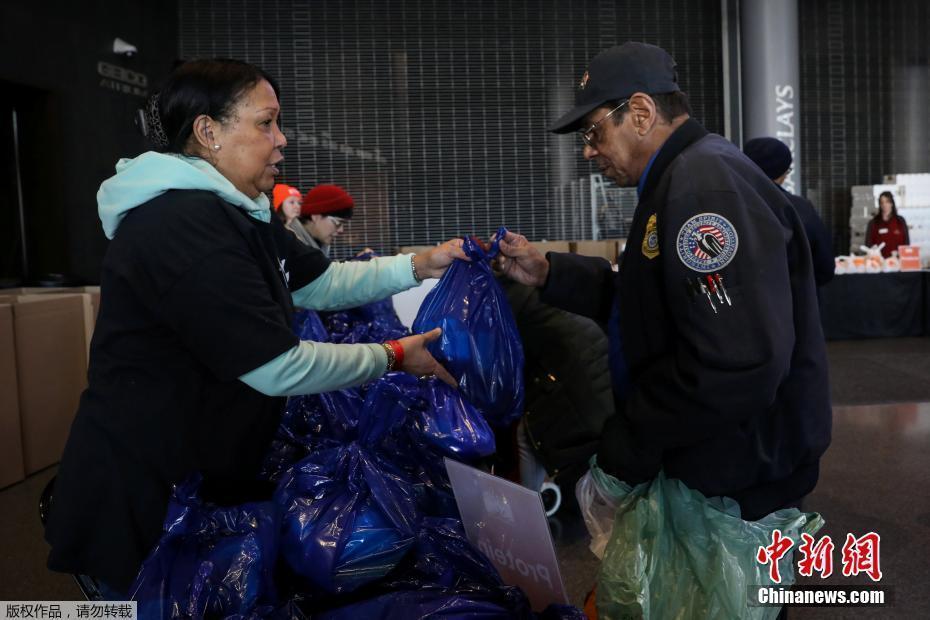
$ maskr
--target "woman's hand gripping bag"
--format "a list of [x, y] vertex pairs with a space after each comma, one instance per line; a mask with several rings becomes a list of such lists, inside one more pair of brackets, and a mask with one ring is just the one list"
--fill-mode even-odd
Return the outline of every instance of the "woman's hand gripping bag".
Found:
[[[524, 354], [518, 331], [507, 298], [493, 276], [490, 262], [500, 251], [496, 240], [486, 251], [477, 239], [464, 238], [463, 250], [471, 261], [455, 260], [424, 301], [413, 325], [413, 333], [424, 333], [438, 327], [442, 328], [442, 336], [428, 346], [431, 353], [456, 379], [465, 398], [480, 411], [493, 426], [506, 427], [522, 415], [524, 395]], [[502, 227], [496, 236], [500, 240], [507, 232]]]

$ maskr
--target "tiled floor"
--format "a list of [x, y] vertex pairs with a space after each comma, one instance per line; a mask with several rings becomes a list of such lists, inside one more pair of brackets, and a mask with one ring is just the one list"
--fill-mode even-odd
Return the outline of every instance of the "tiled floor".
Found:
[[45, 566], [48, 548], [43, 538], [38, 513], [38, 500], [48, 480], [53, 476], [57, 468], [53, 467], [29, 477], [26, 481], [0, 491], [0, 600], [83, 600], [81, 593], [70, 576], [49, 571]]
[[[822, 514], [827, 524], [817, 536], [830, 535], [836, 546], [836, 572], [829, 579], [810, 578], [801, 582], [847, 585], [872, 583], [867, 577], [847, 578], [839, 574], [839, 552], [848, 532], [860, 536], [873, 530], [881, 536], [880, 557], [883, 576], [881, 584], [894, 590], [894, 605], [880, 609], [857, 609], [847, 617], [864, 618], [930, 618], [930, 592], [927, 588], [927, 579], [930, 575], [930, 403], [837, 407], [834, 411], [834, 437], [832, 446], [823, 462], [820, 482], [805, 508]], [[792, 617], [816, 619], [843, 617], [835, 609], [809, 608], [797, 611]], [[926, 382], [930, 382], [930, 375], [924, 375]]]
[[[820, 483], [805, 505], [805, 509], [822, 513], [827, 525], [818, 535], [830, 534], [834, 541], [843, 541], [848, 531], [860, 535], [873, 530], [881, 535], [882, 584], [894, 589], [894, 605], [879, 609], [796, 608], [790, 611], [790, 618], [930, 618], [930, 482], [930, 339], [841, 342], [829, 344], [834, 412], [833, 444], [823, 460]], [[44, 568], [46, 550], [36, 512], [37, 497], [55, 469], [47, 470], [0, 492], [0, 600], [20, 599], [77, 600], [81, 594], [68, 576], [51, 573]], [[594, 581], [598, 562], [588, 550], [583, 526], [577, 520], [561, 516], [554, 528], [564, 580], [573, 602], [579, 603]], [[867, 578], [848, 578], [836, 573], [824, 583], [843, 585], [867, 583]]]

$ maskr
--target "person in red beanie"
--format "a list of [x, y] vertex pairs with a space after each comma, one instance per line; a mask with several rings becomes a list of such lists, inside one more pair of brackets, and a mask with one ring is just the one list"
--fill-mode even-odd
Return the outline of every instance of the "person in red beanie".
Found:
[[297, 188], [284, 184], [276, 184], [273, 189], [273, 208], [287, 229], [294, 233], [297, 238], [304, 244], [316, 247], [312, 238], [302, 224], [300, 219], [302, 206], [302, 194]]
[[343, 188], [334, 184], [322, 184], [313, 188], [304, 196], [301, 211], [301, 218], [304, 227], [309, 234], [310, 240], [309, 244], [319, 249], [328, 256], [334, 239], [344, 230], [347, 220], [351, 219], [354, 206], [354, 200]]

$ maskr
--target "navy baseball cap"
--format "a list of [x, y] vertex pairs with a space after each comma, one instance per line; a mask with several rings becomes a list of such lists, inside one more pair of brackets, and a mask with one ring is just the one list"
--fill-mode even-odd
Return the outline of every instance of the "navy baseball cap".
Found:
[[581, 79], [575, 94], [575, 106], [552, 125], [550, 131], [561, 134], [581, 129], [583, 118], [593, 110], [608, 102], [626, 98], [637, 92], [655, 94], [679, 91], [675, 61], [664, 49], [653, 45], [636, 42], [628, 42], [603, 51], [594, 57]]

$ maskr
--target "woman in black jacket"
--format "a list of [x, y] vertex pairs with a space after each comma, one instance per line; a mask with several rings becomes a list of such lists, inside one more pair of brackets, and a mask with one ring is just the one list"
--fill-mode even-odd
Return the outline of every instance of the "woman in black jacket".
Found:
[[105, 233], [112, 239], [102, 265], [100, 310], [92, 343], [88, 379], [60, 466], [46, 536], [51, 546], [50, 569], [93, 576], [103, 583], [110, 597], [127, 591], [142, 562], [159, 538], [172, 486], [198, 471], [203, 477], [202, 494], [206, 501], [239, 503], [248, 497], [288, 395], [322, 392], [364, 383], [395, 367], [418, 375], [433, 373], [453, 381], [424, 347], [440, 330], [380, 344], [338, 345], [300, 341], [290, 329], [294, 304], [313, 309], [351, 308], [417, 285], [422, 277], [439, 277], [454, 258], [466, 258], [455, 240], [423, 253], [348, 263], [331, 263], [320, 251], [301, 245], [272, 213], [265, 192], [272, 190], [286, 141], [278, 126], [278, 88], [270, 77], [252, 65], [230, 60], [200, 60], [178, 67], [148, 107], [149, 132], [158, 150], [118, 163], [117, 174], [102, 185], [97, 199]]

